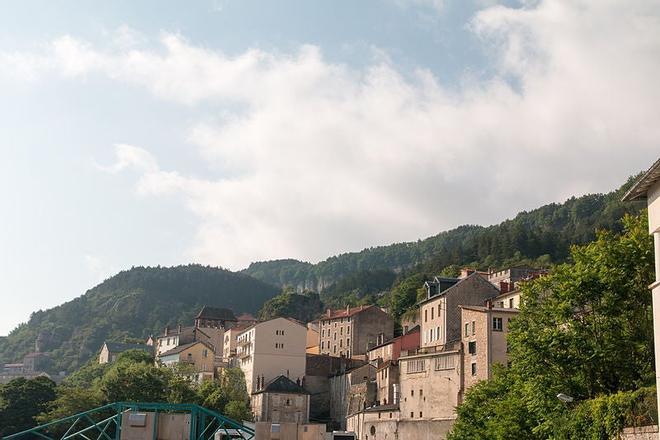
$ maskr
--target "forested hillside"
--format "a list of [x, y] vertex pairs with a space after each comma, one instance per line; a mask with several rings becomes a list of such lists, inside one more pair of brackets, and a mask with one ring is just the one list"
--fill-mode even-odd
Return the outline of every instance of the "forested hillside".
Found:
[[361, 252], [347, 253], [332, 257], [314, 265], [292, 259], [253, 263], [243, 272], [263, 281], [282, 286], [292, 286], [301, 290], [310, 289], [322, 292], [346, 276], [357, 272], [390, 270], [394, 272], [427, 270], [436, 271], [451, 265], [468, 265], [481, 268], [500, 267], [536, 259], [542, 265], [563, 261], [568, 257], [571, 245], [587, 243], [595, 239], [597, 229], [620, 231], [622, 227], [620, 221], [625, 213], [637, 213], [644, 207], [644, 203], [624, 203], [619, 200], [635, 178], [631, 178], [622, 188], [607, 194], [594, 194], [571, 198], [563, 203], [552, 203], [531, 211], [519, 213], [516, 217], [492, 226], [465, 225], [423, 240], [365, 249]]
[[238, 274], [222, 269], [197, 265], [166, 267], [137, 267], [121, 272], [88, 291], [84, 295], [52, 309], [33, 313], [28, 323], [23, 324], [10, 333], [6, 339], [0, 340], [0, 363], [19, 360], [27, 353], [33, 351], [38, 339], [41, 351], [49, 353], [51, 360], [49, 371], [72, 371], [84, 363], [98, 351], [104, 340], [122, 341], [126, 337], [146, 337], [151, 333], [157, 334], [167, 325], [183, 324], [192, 325], [193, 318], [203, 305], [214, 305], [232, 309], [237, 313], [245, 312], [256, 313], [265, 301], [278, 294], [279, 289], [242, 274]]

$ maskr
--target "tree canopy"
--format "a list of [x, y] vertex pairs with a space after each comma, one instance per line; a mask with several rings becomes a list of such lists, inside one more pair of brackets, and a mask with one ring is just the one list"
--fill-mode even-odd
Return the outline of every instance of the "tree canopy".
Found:
[[[550, 275], [524, 285], [520, 313], [511, 323], [509, 336], [510, 354], [510, 368], [496, 374], [492, 381], [482, 382], [468, 392], [464, 403], [458, 409], [459, 416], [451, 439], [509, 438], [510, 432], [517, 432], [516, 438], [544, 439], [561, 437], [562, 427], [570, 417], [570, 408], [556, 398], [558, 393], [569, 394], [579, 403], [622, 392], [630, 392], [654, 383], [653, 336], [651, 298], [648, 288], [654, 278], [653, 243], [648, 233], [646, 215], [624, 217], [624, 232], [599, 231], [595, 241], [587, 245], [571, 247], [571, 262], [556, 266]], [[485, 429], [481, 435], [476, 432], [476, 426]]]

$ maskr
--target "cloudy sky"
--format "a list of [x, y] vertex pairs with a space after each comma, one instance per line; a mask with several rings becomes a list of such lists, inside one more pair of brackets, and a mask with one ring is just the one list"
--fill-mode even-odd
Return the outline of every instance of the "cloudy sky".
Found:
[[252, 261], [290, 257], [316, 262], [338, 252], [421, 238], [464, 223], [493, 224], [531, 207], [585, 193], [610, 191], [657, 159], [660, 151], [660, 4], [654, 0], [542, 1], [427, 0], [259, 1], [254, 0], [62, 2], [20, 0], [0, 2], [0, 279], [0, 334], [6, 334], [34, 310], [48, 308], [75, 297], [116, 271], [136, 265], [167, 265], [196, 262], [241, 270]]

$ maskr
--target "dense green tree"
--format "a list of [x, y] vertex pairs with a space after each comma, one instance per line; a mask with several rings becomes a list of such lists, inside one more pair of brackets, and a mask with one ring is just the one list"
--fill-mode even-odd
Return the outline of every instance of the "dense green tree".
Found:
[[[646, 215], [636, 217], [626, 216], [623, 221], [624, 229], [621, 234], [605, 231], [598, 232], [595, 242], [571, 248], [571, 262], [556, 266], [550, 275], [523, 285], [521, 312], [511, 323], [509, 337], [511, 365], [509, 371], [490, 382], [478, 385], [459, 409], [459, 418], [452, 439], [476, 439], [470, 427], [487, 428], [489, 433], [502, 433], [487, 438], [506, 438], [507, 432], [518, 432], [517, 438], [561, 438], [562, 427], [574, 416], [556, 396], [559, 392], [573, 396], [578, 404], [619, 392], [630, 392], [653, 382], [653, 336], [651, 301], [648, 288], [654, 277], [652, 240], [648, 234]], [[507, 403], [513, 416], [507, 419], [497, 404], [491, 404], [492, 398]]]
[[56, 399], [50, 402], [45, 409], [36, 419], [39, 424], [43, 424], [96, 408], [104, 404], [104, 398], [98, 386], [81, 387], [73, 386], [61, 385], [57, 387], [57, 395]]
[[[640, 202], [632, 203], [621, 201], [621, 197], [633, 182], [633, 177], [618, 190], [605, 194], [594, 194], [570, 198], [561, 204], [553, 203], [528, 212], [522, 212], [513, 218], [492, 226], [465, 225], [416, 242], [398, 243], [386, 246], [375, 247], [331, 257], [315, 265], [294, 260], [282, 260], [254, 263], [244, 272], [264, 281], [281, 286], [326, 286], [320, 291], [325, 302], [325, 289], [331, 286], [340, 286], [341, 280], [362, 273], [385, 271], [396, 272], [425, 271], [433, 273], [451, 265], [470, 266], [482, 269], [504, 267], [515, 264], [528, 264], [546, 267], [551, 263], [562, 262], [570, 255], [570, 245], [587, 243], [594, 239], [596, 229], [603, 229], [621, 232], [620, 220], [625, 213], [638, 213], [646, 205]], [[339, 294], [347, 293], [349, 289], [338, 287]]]
[[388, 304], [387, 305], [392, 316], [398, 321], [403, 314], [414, 306], [420, 297], [420, 294], [423, 295], [423, 285], [428, 276], [423, 273], [418, 273], [403, 279], [394, 286], [389, 296]]
[[161, 368], [157, 367], [152, 364], [127, 362], [121, 363], [118, 362], [104, 375], [100, 382], [100, 389], [103, 394], [105, 400], [109, 402], [122, 401], [165, 402], [168, 397], [168, 386], [172, 376], [172, 372], [166, 368]]
[[290, 287], [284, 289], [283, 293], [265, 302], [259, 312], [257, 316], [260, 320], [267, 320], [279, 317], [288, 317], [296, 319], [302, 322], [308, 322], [314, 320], [323, 311], [323, 305], [318, 294], [314, 292], [306, 292], [302, 294], [298, 294]]
[[0, 436], [16, 433], [35, 426], [36, 422], [36, 416], [46, 409], [49, 403], [56, 399], [56, 385], [53, 381], [46, 377], [38, 377], [33, 379], [17, 378], [4, 385], [0, 385]]

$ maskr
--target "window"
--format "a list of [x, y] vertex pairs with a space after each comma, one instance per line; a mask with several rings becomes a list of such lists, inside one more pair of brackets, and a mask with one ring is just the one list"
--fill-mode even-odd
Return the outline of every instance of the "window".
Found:
[[425, 317], [425, 322], [429, 321], [428, 320], [428, 309], [425, 309], [424, 313]]
[[414, 397], [414, 389], [411, 389], [411, 397]]
[[271, 427], [271, 433], [279, 433], [280, 431], [280, 424], [272, 424]]
[[208, 356], [208, 351], [209, 350], [205, 349], [203, 351], [203, 357], [207, 358]]
[[407, 373], [414, 373], [421, 372], [425, 371], [425, 360], [423, 359], [416, 359], [412, 360], [408, 360], [406, 363], [407, 367]]
[[469, 336], [469, 325], [467, 322], [465, 325], [465, 337]]
[[341, 339], [340, 338], [339, 343], [340, 348], [343, 347], [343, 340]]
[[348, 347], [350, 344], [350, 338], [347, 338], [346, 341], [346, 346]]
[[340, 330], [340, 335], [343, 335], [343, 327], [341, 327]]
[[324, 341], [322, 341], [321, 344], [321, 349], [324, 349], [325, 348], [324, 343]]
[[474, 355], [476, 355], [476, 341], [470, 341], [468, 345], [468, 348], [469, 354]]
[[411, 411], [410, 416], [411, 419], [414, 418], [414, 412], [412, 412]]
[[471, 374], [472, 376], [476, 376], [477, 372], [477, 365], [476, 363], [472, 363], [471, 366]]
[[431, 320], [435, 319], [434, 318], [434, 309], [432, 306], [431, 311]]
[[322, 337], [325, 337], [325, 330], [322, 330]]
[[514, 308], [514, 298], [510, 298], [509, 301], [509, 308]]
[[333, 335], [333, 339], [336, 340], [337, 338], [337, 336], [336, 331]]
[[455, 366], [455, 357], [450, 355], [451, 356], [442, 356], [435, 359], [435, 370], [440, 370], [453, 369]]
[[441, 306], [439, 303], [438, 307], [438, 311], [437, 314], [439, 318], [441, 315]]
[[493, 317], [492, 327], [494, 331], [502, 331], [502, 318], [498, 317]]
[[423, 414], [420, 410], [419, 417], [422, 418], [423, 416]]
[[421, 398], [423, 395], [423, 389], [420, 389], [419, 392], [419, 397]]
[[475, 335], [476, 328], [476, 324], [475, 321], [472, 321], [471, 324], [471, 334], [474, 335]]
[[436, 327], [436, 339], [439, 340], [440, 340], [440, 327], [438, 327], [440, 326]]
[[350, 334], [350, 327], [347, 327], [347, 335]]

